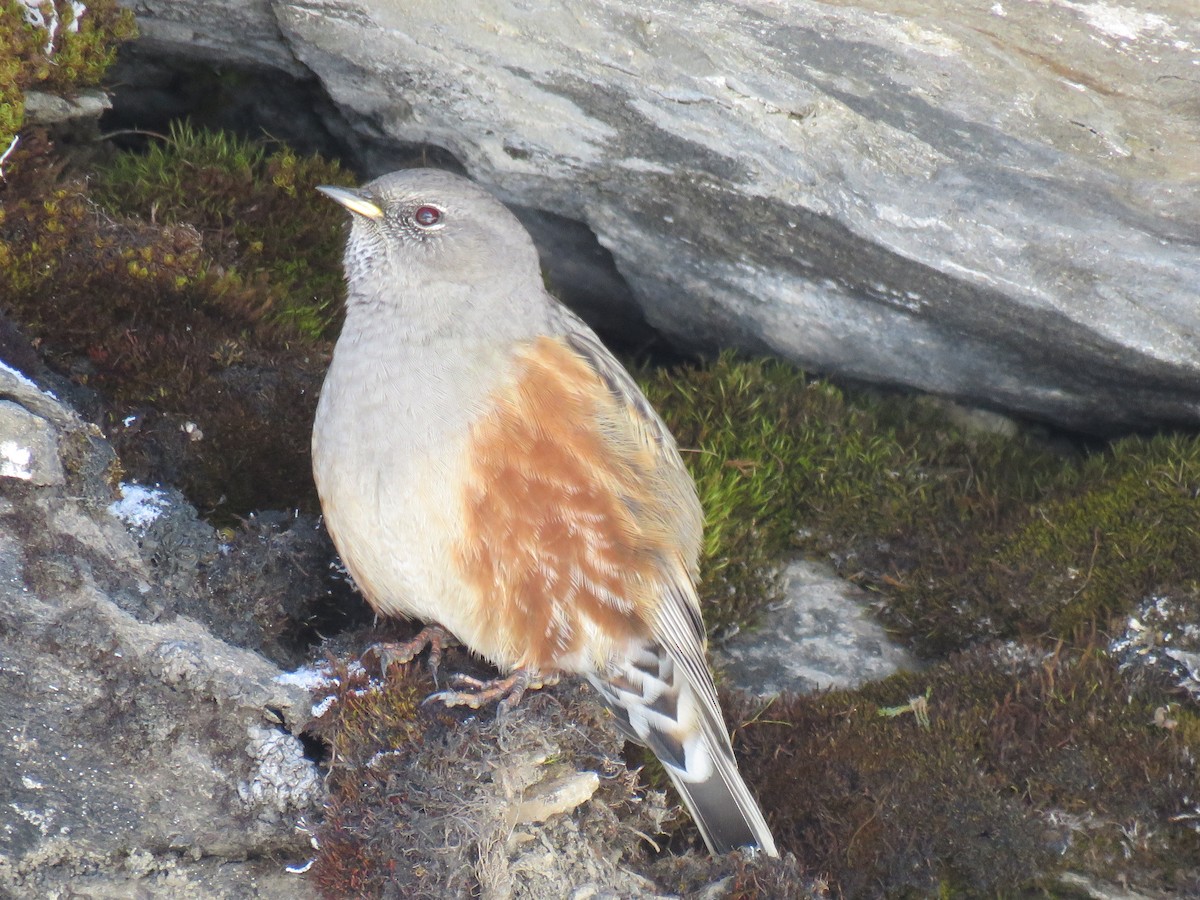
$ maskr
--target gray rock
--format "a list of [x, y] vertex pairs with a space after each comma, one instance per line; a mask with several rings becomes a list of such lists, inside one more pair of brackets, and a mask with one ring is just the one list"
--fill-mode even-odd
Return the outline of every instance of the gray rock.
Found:
[[51, 423], [10, 401], [0, 399], [0, 433], [4, 436], [0, 443], [0, 479], [13, 479], [25, 481], [37, 486], [62, 485], [65, 480], [57, 449], [57, 444]]
[[732, 637], [714, 649], [714, 657], [721, 666], [729, 686], [760, 696], [773, 696], [785, 692], [810, 692], [815, 690], [853, 688], [865, 682], [881, 679], [901, 671], [918, 669], [919, 663], [908, 651], [894, 641], [869, 613], [868, 594], [836, 575], [830, 567], [810, 561], [796, 561], [786, 571], [785, 599], [768, 612], [759, 628]]
[[840, 4], [752, 2], [698, 7], [683, 0], [629, 2], [412, 4], [387, 0], [227, 1], [143, 0], [134, 5], [148, 52], [311, 73], [339, 107], [338, 129], [371, 160], [371, 146], [424, 143], [448, 149], [477, 178], [511, 201], [586, 223], [612, 255], [653, 325], [687, 346], [767, 349], [823, 372], [916, 387], [1098, 433], [1153, 423], [1200, 423], [1200, 261], [1198, 169], [1200, 128], [1196, 62], [1200, 28], [1192, 0], [1165, 0], [1152, 11], [1102, 3]]
[[65, 97], [38, 91], [30, 91], [25, 93], [25, 104], [24, 121], [25, 125], [53, 125], [77, 119], [97, 119], [106, 111], [111, 108], [111, 100], [105, 92], [93, 89], [82, 91], [75, 97]]
[[223, 643], [193, 619], [169, 616], [167, 591], [135, 540], [171, 502], [164, 493], [143, 495], [140, 504], [118, 500], [106, 478], [116, 469], [113, 455], [96, 430], [18, 373], [0, 366], [0, 447], [31, 448], [25, 472], [0, 476], [0, 797], [0, 895], [20, 897], [168, 895], [186, 897], [300, 897], [311, 891], [282, 866], [311, 852], [306, 838], [295, 829], [300, 817], [319, 808], [322, 793], [316, 769], [294, 735], [310, 714], [305, 692], [276, 680], [282, 672], [256, 653]]

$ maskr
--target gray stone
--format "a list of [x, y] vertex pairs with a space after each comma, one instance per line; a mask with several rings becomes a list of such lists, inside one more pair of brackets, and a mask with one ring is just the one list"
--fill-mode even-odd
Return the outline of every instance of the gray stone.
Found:
[[823, 372], [919, 388], [1097, 433], [1144, 425], [1200, 422], [1200, 191], [1200, 104], [1196, 87], [1200, 25], [1192, 0], [1163, 0], [1152, 12], [1108, 3], [780, 3], [693, 4], [678, 0], [410, 4], [387, 0], [204, 0], [140, 0], [135, 6], [147, 51], [315, 75], [340, 110], [330, 123], [370, 160], [372, 146], [424, 143], [446, 148], [478, 179], [511, 201], [586, 223], [612, 255], [652, 324], [686, 346], [767, 349]]
[[34, 485], [60, 485], [65, 481], [53, 428], [50, 423], [13, 402], [0, 400], [0, 479], [14, 479], [26, 481]]
[[810, 561], [793, 562], [786, 571], [785, 599], [768, 612], [759, 628], [734, 636], [714, 649], [714, 656], [724, 672], [726, 685], [760, 696], [773, 696], [785, 692], [810, 692], [815, 690], [850, 688], [906, 670], [915, 670], [919, 664], [906, 649], [896, 643], [869, 613], [869, 597], [865, 592], [837, 576], [830, 567]]
[[111, 102], [107, 93], [94, 89], [81, 91], [77, 96], [67, 97], [36, 91], [26, 91], [24, 121], [25, 125], [53, 125], [80, 119], [97, 119], [106, 111], [111, 108]]
[[[23, 407], [30, 412], [56, 425], [74, 428], [86, 427], [78, 415], [69, 407], [62, 404], [54, 393], [44, 390], [23, 373], [0, 361], [0, 398], [6, 398]], [[98, 435], [98, 429], [91, 433]]]
[[[319, 810], [322, 793], [317, 771], [294, 735], [310, 715], [306, 693], [278, 680], [281, 671], [256, 653], [224, 643], [193, 619], [167, 614], [171, 599], [136, 540], [168, 502], [157, 496], [142, 512], [115, 502], [107, 479], [115, 467], [111, 451], [92, 427], [16, 371], [0, 367], [0, 395], [15, 399], [0, 401], [0, 448], [8, 441], [40, 448], [28, 457], [29, 478], [10, 472], [0, 479], [0, 797], [0, 895], [18, 897], [94, 896], [303, 897], [312, 892], [283, 866], [310, 853], [307, 839], [295, 829], [302, 816]], [[12, 439], [11, 422], [24, 428], [21, 439]]]

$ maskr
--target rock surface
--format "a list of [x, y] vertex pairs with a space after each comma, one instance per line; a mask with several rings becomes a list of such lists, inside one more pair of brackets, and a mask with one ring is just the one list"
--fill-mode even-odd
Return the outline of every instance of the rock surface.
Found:
[[[295, 829], [300, 817], [319, 808], [322, 792], [317, 770], [294, 735], [309, 717], [307, 695], [276, 680], [281, 671], [258, 654], [222, 642], [195, 620], [169, 613], [173, 593], [165, 588], [161, 570], [138, 539], [179, 514], [184, 506], [165, 492], [128, 487], [123, 500], [113, 496], [114, 457], [97, 430], [14, 370], [0, 366], [0, 678], [0, 869], [0, 896], [24, 897], [168, 895], [173, 896], [305, 897], [311, 892], [283, 866], [310, 853], [306, 837]], [[179, 529], [204, 528], [186, 509]]]
[[868, 681], [880, 680], [898, 672], [916, 670], [920, 663], [891, 637], [868, 613], [868, 594], [835, 574], [829, 566], [805, 560], [793, 562], [786, 570], [785, 598], [765, 615], [760, 626], [749, 633], [736, 635], [713, 650], [714, 659], [722, 666], [728, 686], [762, 698], [782, 693], [854, 688]]
[[1200, 423], [1200, 242], [1193, 224], [1200, 218], [1200, 23], [1191, 0], [1163, 0], [1151, 12], [1108, 2], [812, 3], [571, 2], [547, 7], [516, 2], [412, 4], [388, 0], [223, 1], [138, 0], [143, 53], [264, 67], [320, 81], [339, 110], [331, 129], [352, 138], [368, 168], [387, 167], [389, 145], [430, 144], [447, 149], [478, 179], [511, 201], [586, 223], [611, 252], [653, 325], [686, 346], [765, 349], [828, 373], [921, 388], [1099, 433], [1161, 423]]

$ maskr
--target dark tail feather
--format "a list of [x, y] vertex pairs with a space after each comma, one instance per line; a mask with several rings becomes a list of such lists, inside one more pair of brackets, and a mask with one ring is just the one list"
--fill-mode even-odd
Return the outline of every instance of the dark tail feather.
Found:
[[739, 848], [758, 848], [769, 856], [779, 856], [773, 838], [759, 808], [739, 775], [734, 771], [735, 782], [730, 782], [717, 771], [705, 781], [686, 782], [668, 765], [667, 771], [690, 812], [711, 853], [720, 854]]

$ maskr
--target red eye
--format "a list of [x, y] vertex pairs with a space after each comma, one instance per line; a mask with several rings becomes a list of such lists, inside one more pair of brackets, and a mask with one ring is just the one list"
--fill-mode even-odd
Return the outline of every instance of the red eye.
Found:
[[427, 228], [437, 225], [440, 221], [442, 217], [442, 211], [435, 207], [429, 205], [425, 205], [418, 208], [413, 215], [413, 219], [419, 226]]

